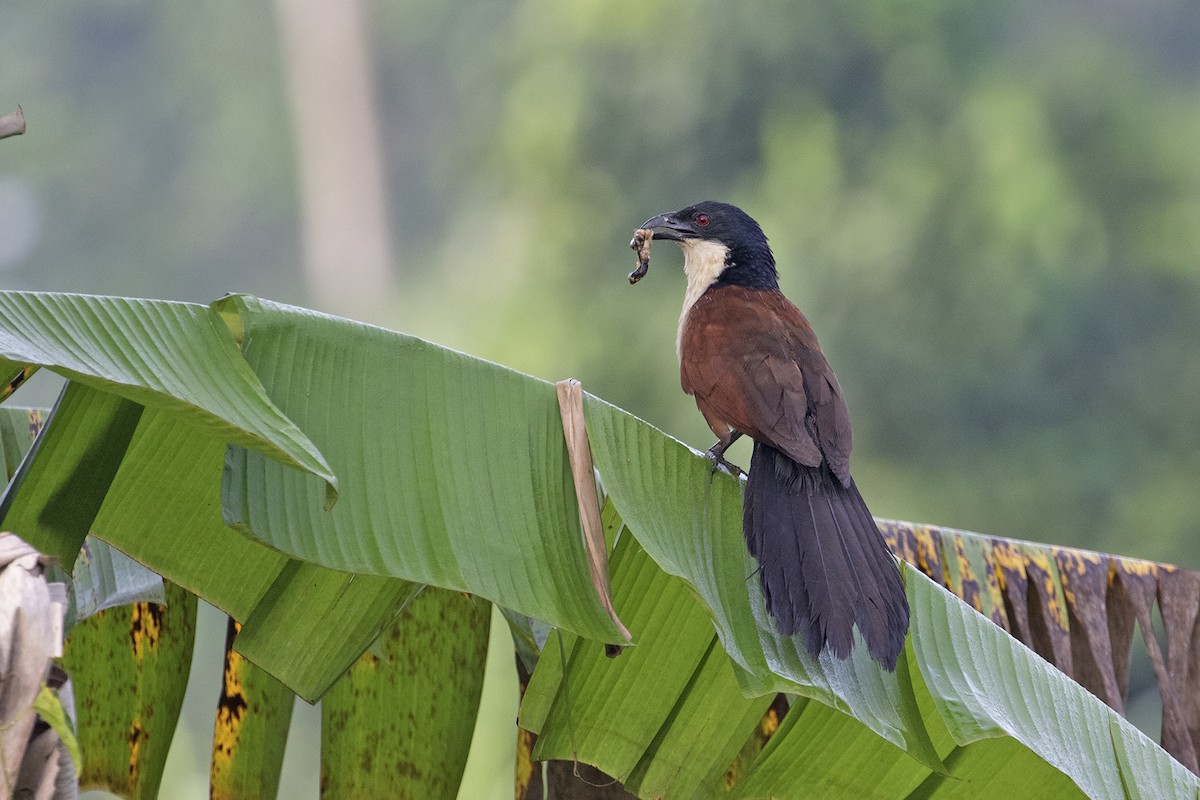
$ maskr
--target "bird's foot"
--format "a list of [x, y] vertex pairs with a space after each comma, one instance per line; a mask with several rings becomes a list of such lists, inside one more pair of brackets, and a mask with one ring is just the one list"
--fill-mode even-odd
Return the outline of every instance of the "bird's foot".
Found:
[[719, 451], [715, 445], [704, 453], [705, 457], [711, 461], [712, 465], [712, 472], [715, 473], [718, 469], [722, 469], [727, 473], [737, 478], [746, 477], [747, 474], [741, 468], [725, 459], [723, 455], [723, 447]]

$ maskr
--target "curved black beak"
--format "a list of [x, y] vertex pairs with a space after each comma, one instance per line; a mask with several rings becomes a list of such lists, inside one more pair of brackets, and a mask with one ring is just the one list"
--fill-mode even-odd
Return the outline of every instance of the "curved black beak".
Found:
[[641, 229], [653, 229], [653, 239], [661, 239], [679, 241], [689, 238], [695, 238], [699, 235], [686, 222], [676, 219], [673, 213], [664, 213], [651, 218], [641, 225]]

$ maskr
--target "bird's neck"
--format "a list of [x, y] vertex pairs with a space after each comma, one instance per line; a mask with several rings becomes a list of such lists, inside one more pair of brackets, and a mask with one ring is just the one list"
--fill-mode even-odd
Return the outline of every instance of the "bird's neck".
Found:
[[684, 256], [684, 268], [687, 284], [683, 308], [684, 316], [711, 285], [717, 282], [729, 264], [730, 249], [724, 245], [714, 241], [698, 239], [688, 239], [680, 243]]
[[679, 355], [683, 331], [689, 311], [709, 287], [716, 283], [726, 268], [730, 251], [726, 246], [715, 241], [699, 239], [685, 239], [679, 243], [684, 255], [684, 270], [687, 281], [687, 285], [677, 333], [677, 355]]
[[721, 285], [732, 285], [754, 290], [779, 291], [779, 286], [777, 273], [773, 255], [765, 240], [740, 246], [728, 255], [726, 268], [720, 273], [716, 282]]

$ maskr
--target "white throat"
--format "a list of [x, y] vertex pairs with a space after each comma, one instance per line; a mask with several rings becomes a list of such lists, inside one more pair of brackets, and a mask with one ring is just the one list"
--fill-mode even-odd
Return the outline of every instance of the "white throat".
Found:
[[684, 239], [677, 242], [684, 253], [684, 269], [687, 280], [687, 286], [677, 333], [677, 355], [680, 355], [682, 334], [689, 311], [705, 292], [719, 277], [725, 268], [729, 250], [726, 246], [713, 240], [697, 239]]

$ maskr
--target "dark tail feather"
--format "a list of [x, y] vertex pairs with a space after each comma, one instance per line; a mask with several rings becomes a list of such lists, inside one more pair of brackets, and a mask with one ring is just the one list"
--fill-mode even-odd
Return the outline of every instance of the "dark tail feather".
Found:
[[818, 468], [803, 466], [769, 445], [755, 443], [746, 491], [743, 526], [748, 548], [760, 565], [760, 578], [767, 605], [782, 635], [803, 632], [809, 652], [816, 656], [827, 646], [838, 659], [848, 657], [853, 642], [852, 627], [857, 624], [873, 659], [892, 671], [903, 648], [909, 619], [909, 609], [900, 573], [855, 485], [843, 486], [825, 464]]

